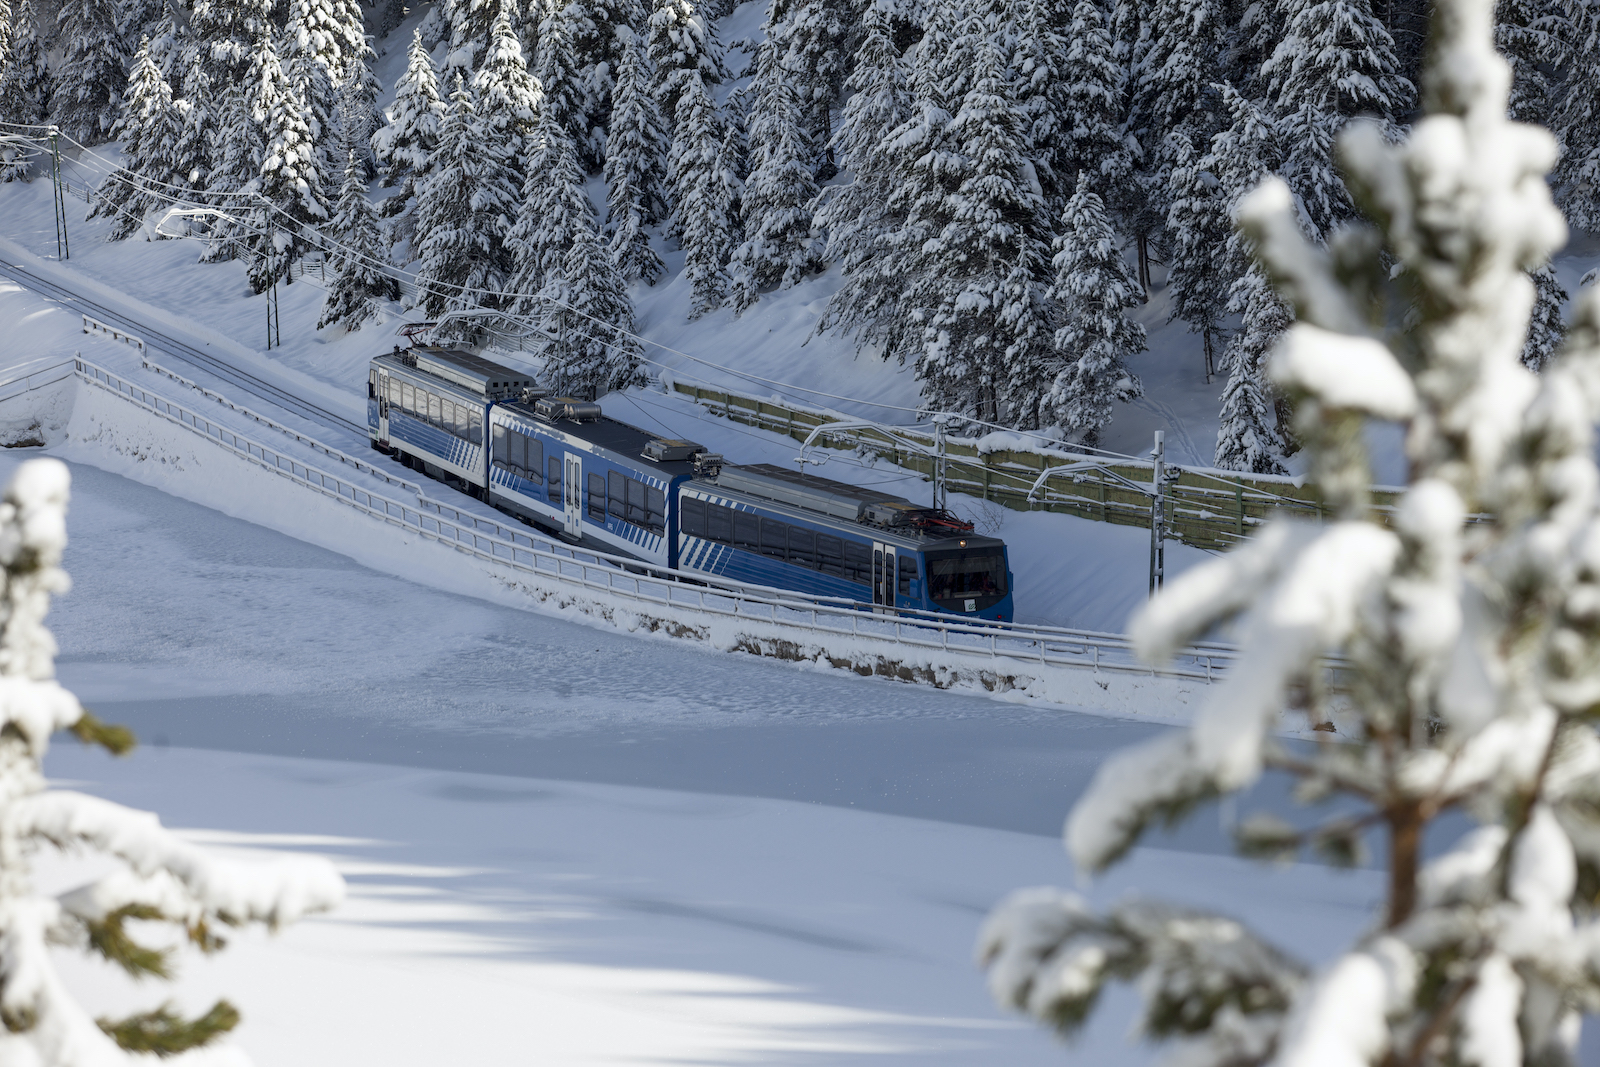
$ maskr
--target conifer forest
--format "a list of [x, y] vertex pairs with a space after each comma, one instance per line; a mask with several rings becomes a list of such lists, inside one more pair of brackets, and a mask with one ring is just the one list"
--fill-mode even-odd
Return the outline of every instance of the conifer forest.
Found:
[[[321, 325], [357, 328], [398, 291], [384, 267], [407, 266], [423, 279], [414, 302], [428, 316], [467, 306], [498, 309], [561, 337], [547, 358], [555, 387], [596, 395], [640, 379], [629, 285], [661, 278], [663, 247], [681, 250], [694, 318], [722, 306], [741, 313], [770, 292], [836, 267], [840, 280], [815, 328], [849, 336], [862, 354], [914, 367], [925, 410], [1095, 445], [1115, 402], [1141, 394], [1127, 363], [1147, 342], [1127, 313], [1164, 285], [1172, 316], [1201, 338], [1207, 372], [1223, 379], [1217, 467], [1275, 474], [1296, 446], [1262, 366], [1291, 318], [1232, 225], [1237, 202], [1269, 173], [1287, 182], [1304, 235], [1326, 246], [1357, 213], [1336, 157], [1336, 137], [1350, 121], [1372, 121], [1392, 141], [1415, 116], [1429, 10], [1420, 0], [823, 0], [771, 0], [759, 39], [723, 42], [716, 31], [730, 0], [441, 0], [419, 21], [398, 83], [378, 85], [373, 47], [414, 12], [392, 0], [194, 0], [0, 0], [0, 120], [20, 127], [49, 123], [80, 145], [120, 140], [125, 170], [103, 184], [92, 207], [127, 238], [160, 203], [241, 204], [243, 209], [205, 222], [211, 258], [245, 258], [258, 291], [314, 245], [329, 247], [338, 278]], [[1511, 118], [1550, 125], [1562, 148], [1553, 181], [1558, 203], [1574, 228], [1600, 227], [1599, 6], [1585, 0], [1500, 0], [1495, 38], [1514, 71]], [[1561, 340], [1562, 286], [1548, 269], [1533, 272], [1540, 300], [1523, 359], [1537, 370]], [[27, 177], [23, 154], [0, 147], [0, 177]]]

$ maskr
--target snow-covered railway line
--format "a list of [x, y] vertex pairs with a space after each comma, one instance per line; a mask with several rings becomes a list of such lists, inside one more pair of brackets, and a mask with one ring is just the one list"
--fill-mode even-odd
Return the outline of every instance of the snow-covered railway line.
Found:
[[[171, 398], [158, 382], [139, 380], [80, 358], [70, 364], [79, 388], [77, 406], [95, 408], [75, 437], [83, 445], [105, 444], [167, 473], [226, 457], [291, 487], [297, 522], [328, 526], [353, 514], [401, 533], [383, 559], [392, 561], [417, 540], [454, 550], [499, 589], [554, 609], [630, 630], [643, 630], [735, 650], [929, 684], [1010, 692], [1107, 712], [1178, 719], [1232, 657], [1225, 645], [1191, 649], [1170, 668], [1154, 670], [1137, 662], [1122, 635], [1041, 626], [980, 624], [931, 613], [875, 614], [869, 605], [693, 576], [569, 546], [528, 527], [511, 526], [425, 495], [422, 488], [146, 362], [144, 368], [201, 393], [228, 410], [210, 413]], [[358, 535], [365, 550], [379, 543], [362, 523]], [[270, 433], [241, 432], [244, 418]], [[50, 368], [40, 368], [31, 378], [52, 379]], [[209, 447], [184, 449], [184, 440]], [[345, 513], [336, 521], [328, 508]]]
[[364, 426], [298, 396], [160, 329], [147, 321], [140, 321], [51, 280], [21, 264], [0, 260], [0, 274], [26, 288], [90, 315], [96, 319], [138, 335], [154, 346], [260, 398], [267, 400], [315, 423], [336, 428], [357, 436], [365, 436]]

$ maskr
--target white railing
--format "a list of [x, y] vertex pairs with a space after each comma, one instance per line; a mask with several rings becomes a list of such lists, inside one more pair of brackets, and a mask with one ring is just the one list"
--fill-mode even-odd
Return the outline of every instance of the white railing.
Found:
[[82, 332], [86, 334], [99, 334], [109, 338], [114, 341], [119, 341], [134, 347], [143, 355], [146, 349], [146, 344], [142, 338], [119, 328], [111, 326], [86, 314], [82, 314]]
[[[1209, 680], [1233, 657], [1230, 649], [1220, 645], [1191, 648], [1175, 666], [1155, 670], [1137, 662], [1125, 636], [1061, 628], [973, 622], [931, 612], [875, 613], [871, 605], [726, 582], [700, 573], [676, 572], [630, 559], [581, 550], [422, 498], [412, 503], [387, 497], [252, 439], [82, 358], [75, 361], [76, 374], [84, 381], [189, 430], [239, 458], [389, 524], [403, 528], [500, 567], [636, 603], [711, 617], [734, 618], [769, 624], [792, 633], [845, 636], [874, 643], [927, 650], [968, 661], [1018, 661], [1111, 673]], [[318, 451], [374, 474], [372, 466], [319, 445]], [[251, 416], [307, 445], [310, 439], [261, 416]], [[389, 479], [390, 483], [413, 489], [412, 484]]]
[[50, 363], [48, 356], [8, 368], [0, 374], [0, 402], [32, 391], [74, 375], [74, 359]]

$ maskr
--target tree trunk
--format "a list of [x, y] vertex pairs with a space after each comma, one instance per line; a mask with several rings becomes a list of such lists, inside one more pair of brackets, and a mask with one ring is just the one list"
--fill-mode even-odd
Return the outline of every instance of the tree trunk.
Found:
[[1388, 816], [1391, 850], [1389, 861], [1389, 893], [1387, 927], [1392, 929], [1400, 925], [1410, 917], [1416, 906], [1417, 880], [1424, 821], [1415, 804], [1407, 804], [1390, 810]]

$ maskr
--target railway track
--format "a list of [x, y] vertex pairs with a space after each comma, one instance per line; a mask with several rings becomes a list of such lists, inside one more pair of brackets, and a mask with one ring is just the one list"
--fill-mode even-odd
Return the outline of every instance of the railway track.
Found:
[[233, 365], [221, 358], [174, 337], [148, 322], [134, 318], [90, 299], [19, 264], [0, 261], [0, 274], [31, 290], [108, 324], [138, 335], [150, 346], [208, 372], [253, 395], [319, 424], [339, 429], [364, 439], [367, 428]]

